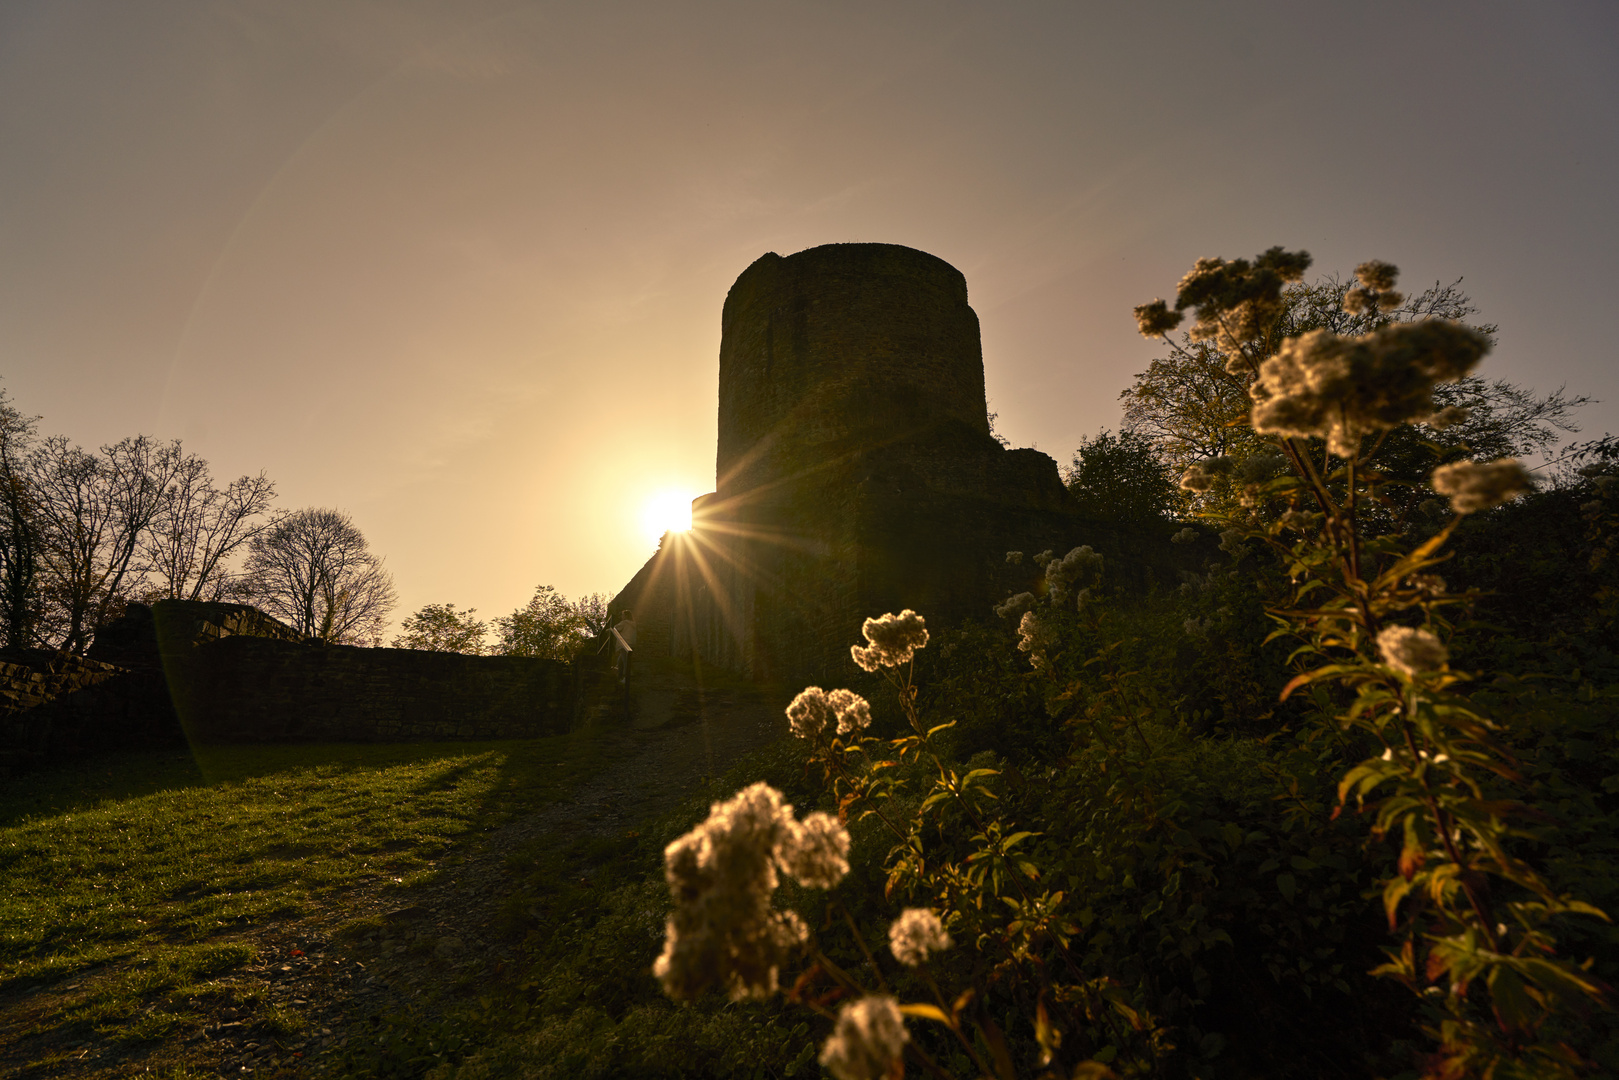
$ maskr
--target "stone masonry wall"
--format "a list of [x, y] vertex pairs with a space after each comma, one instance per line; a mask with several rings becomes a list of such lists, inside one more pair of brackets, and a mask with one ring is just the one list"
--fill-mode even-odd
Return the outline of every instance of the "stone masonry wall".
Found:
[[234, 634], [193, 648], [187, 655], [165, 655], [175, 707], [189, 738], [205, 742], [316, 741], [375, 742], [522, 738], [566, 732], [573, 721], [575, 694], [572, 668], [564, 662], [518, 657], [485, 657], [423, 651], [306, 644]]
[[722, 498], [763, 496], [776, 483], [954, 419], [988, 436], [984, 375], [978, 319], [968, 302], [966, 281], [958, 270], [933, 255], [894, 244], [828, 244], [784, 257], [769, 252], [743, 271], [727, 295], [722, 314], [717, 452], [717, 490]]
[[179, 744], [181, 738], [161, 672], [133, 671], [84, 657], [44, 649], [0, 652], [0, 777], [52, 761], [110, 749], [143, 749]]
[[99, 631], [88, 657], [42, 650], [0, 654], [0, 775], [48, 763], [110, 750], [142, 750], [194, 742], [351, 741], [364, 742], [525, 738], [568, 731], [572, 724], [578, 695], [573, 665], [549, 660], [322, 645], [304, 640], [296, 631], [245, 605], [165, 600], [150, 606], [131, 604], [125, 616]]

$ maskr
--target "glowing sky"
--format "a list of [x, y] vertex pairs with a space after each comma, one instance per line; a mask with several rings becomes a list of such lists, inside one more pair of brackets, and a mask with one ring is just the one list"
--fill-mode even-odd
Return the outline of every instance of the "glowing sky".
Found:
[[348, 509], [396, 576], [403, 614], [431, 601], [505, 614], [545, 582], [570, 593], [617, 590], [652, 550], [642, 507], [658, 491], [712, 489], [720, 306], [731, 282], [756, 256], [837, 241], [892, 241], [932, 252], [963, 270], [983, 326], [988, 390], [1003, 435], [1066, 460], [1081, 436], [1118, 423], [1117, 395], [1154, 353], [1133, 331], [1130, 307], [1170, 291], [1198, 255], [1246, 256], [1275, 243], [1310, 249], [1323, 272], [1378, 256], [1401, 265], [1407, 287], [1460, 276], [1502, 338], [1484, 373], [1603, 398], [1583, 415], [1588, 434], [1619, 429], [1619, 379], [1609, 327], [1619, 236], [1619, 7], [1609, 3], [1263, 3], [641, 2], [10, 0], [0, 7], [0, 375], [18, 405], [87, 446], [139, 432], [183, 439], [225, 478], [264, 468], [279, 484], [281, 506]]

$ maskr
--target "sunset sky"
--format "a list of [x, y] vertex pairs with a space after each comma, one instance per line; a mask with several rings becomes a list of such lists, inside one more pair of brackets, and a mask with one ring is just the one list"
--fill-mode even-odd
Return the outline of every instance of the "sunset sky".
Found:
[[9, 0], [0, 7], [0, 382], [18, 406], [88, 447], [134, 433], [181, 438], [225, 479], [263, 469], [279, 484], [279, 506], [347, 509], [395, 574], [403, 614], [432, 601], [506, 614], [545, 582], [571, 594], [619, 589], [656, 545], [640, 511], [659, 492], [713, 489], [719, 312], [728, 286], [755, 257], [839, 241], [883, 241], [925, 249], [961, 269], [983, 326], [987, 389], [1003, 435], [1066, 461], [1082, 436], [1119, 424], [1118, 395], [1155, 353], [1134, 331], [1131, 306], [1164, 295], [1199, 255], [1248, 256], [1275, 243], [1309, 249], [1322, 273], [1380, 257], [1400, 265], [1407, 289], [1459, 276], [1501, 338], [1481, 373], [1602, 398], [1581, 415], [1587, 436], [1619, 430], [1619, 372], [1611, 330], [1619, 246], [1619, 6], [1612, 3], [1226, 3], [678, 2]]

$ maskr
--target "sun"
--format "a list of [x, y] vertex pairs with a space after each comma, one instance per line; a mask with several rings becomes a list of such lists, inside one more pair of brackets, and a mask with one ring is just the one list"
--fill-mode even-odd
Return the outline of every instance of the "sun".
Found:
[[685, 532], [692, 526], [691, 503], [694, 496], [688, 491], [670, 488], [658, 491], [649, 496], [643, 503], [640, 516], [643, 528], [654, 538], [660, 537], [666, 532]]

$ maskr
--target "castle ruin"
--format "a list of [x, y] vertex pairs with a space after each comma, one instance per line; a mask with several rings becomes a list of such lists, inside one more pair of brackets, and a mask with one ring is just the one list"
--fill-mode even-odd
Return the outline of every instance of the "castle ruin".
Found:
[[864, 617], [911, 607], [938, 625], [986, 615], [1007, 593], [1029, 587], [1038, 569], [1006, 563], [1007, 550], [1066, 549], [1077, 533], [1073, 504], [1052, 458], [1032, 449], [1007, 449], [990, 433], [979, 328], [963, 275], [943, 260], [918, 250], [888, 244], [832, 244], [789, 255], [765, 254], [742, 272], [723, 305], [715, 492], [694, 501], [692, 531], [672, 535], [613, 601], [613, 609], [635, 611], [642, 654], [684, 657], [759, 679], [832, 677], [846, 669]]

